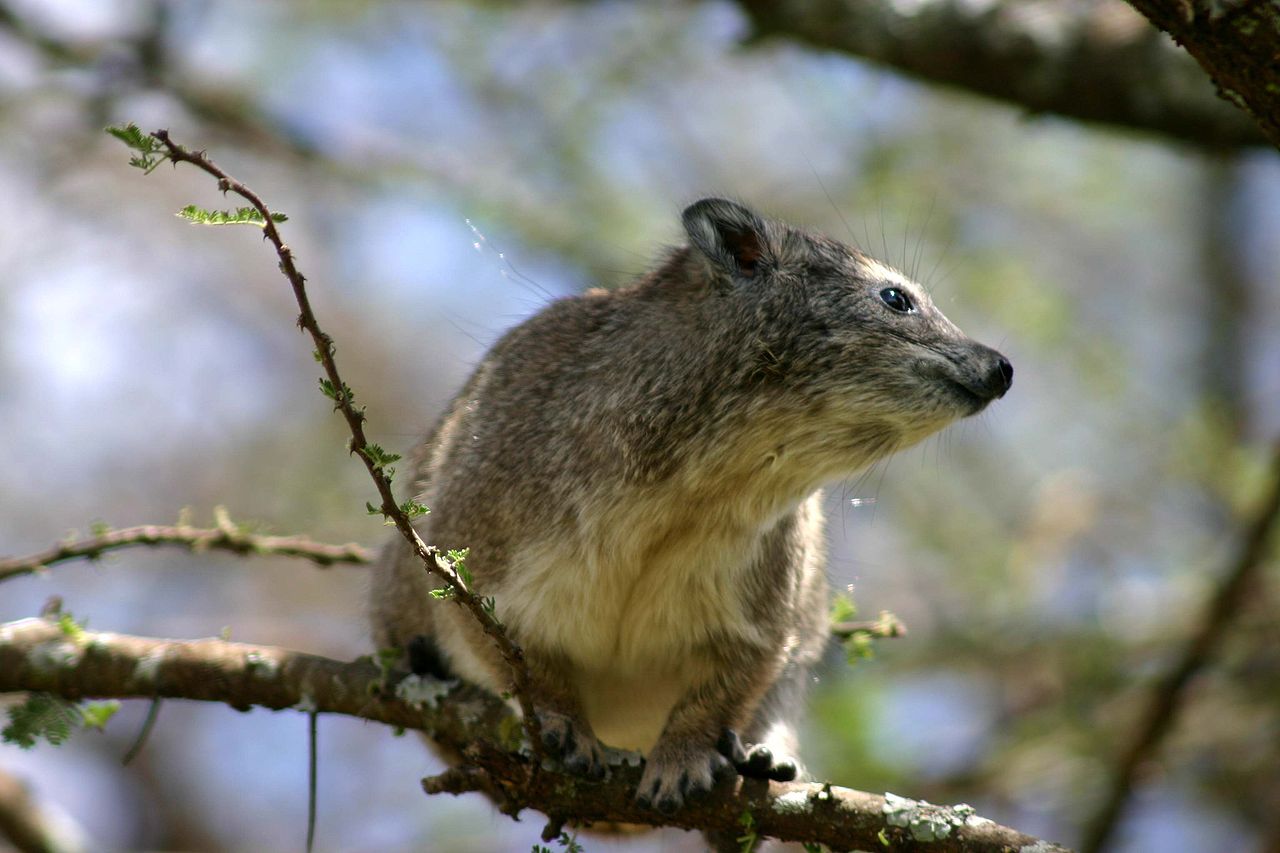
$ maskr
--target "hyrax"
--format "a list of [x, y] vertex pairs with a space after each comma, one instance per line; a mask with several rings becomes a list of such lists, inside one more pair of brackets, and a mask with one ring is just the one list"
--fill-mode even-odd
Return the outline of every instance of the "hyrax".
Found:
[[[637, 800], [669, 813], [732, 771], [786, 780], [798, 774], [795, 727], [806, 675], [828, 639], [828, 598], [819, 489], [980, 410], [1010, 389], [1013, 368], [1003, 355], [968, 338], [939, 311], [919, 285], [853, 247], [764, 218], [734, 202], [705, 198], [682, 213], [689, 246], [671, 251], [655, 269], [626, 287], [558, 300], [509, 332], [492, 348], [417, 454], [414, 489], [431, 511], [417, 524], [424, 540], [443, 548], [467, 548], [476, 592], [496, 599], [496, 614], [527, 655], [546, 746], [573, 772], [603, 776], [602, 744], [640, 750], [647, 756]], [[372, 617], [379, 646], [403, 648], [416, 670], [440, 669], [499, 693], [510, 685], [507, 667], [466, 610], [428, 594], [438, 584], [397, 536], [386, 549], [373, 579]]]

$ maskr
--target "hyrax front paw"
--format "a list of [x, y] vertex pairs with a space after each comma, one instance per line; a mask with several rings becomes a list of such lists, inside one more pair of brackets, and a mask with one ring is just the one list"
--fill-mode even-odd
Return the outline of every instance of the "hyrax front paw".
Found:
[[679, 810], [686, 802], [709, 792], [719, 780], [734, 776], [735, 769], [731, 762], [712, 747], [680, 741], [672, 743], [665, 740], [659, 742], [647, 757], [636, 796], [636, 803], [645, 808], [652, 807], [665, 814], [672, 814]]
[[544, 746], [550, 755], [561, 760], [565, 769], [573, 774], [596, 780], [602, 779], [607, 775], [603, 748], [586, 722], [556, 711], [542, 710], [537, 712], [541, 728], [541, 738]]
[[794, 759], [775, 755], [769, 747], [763, 744], [756, 744], [748, 748], [744, 747], [736, 731], [725, 728], [717, 743], [717, 750], [731, 762], [738, 773], [745, 777], [781, 781], [792, 781], [798, 776], [798, 766]]

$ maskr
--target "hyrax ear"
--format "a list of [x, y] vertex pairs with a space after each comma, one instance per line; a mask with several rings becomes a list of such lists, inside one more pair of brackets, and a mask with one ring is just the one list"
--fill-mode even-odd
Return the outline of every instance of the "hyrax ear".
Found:
[[732, 275], [751, 277], [757, 273], [762, 263], [770, 257], [766, 223], [752, 211], [734, 202], [716, 198], [706, 198], [691, 204], [682, 214], [682, 220], [692, 245], [724, 271]]

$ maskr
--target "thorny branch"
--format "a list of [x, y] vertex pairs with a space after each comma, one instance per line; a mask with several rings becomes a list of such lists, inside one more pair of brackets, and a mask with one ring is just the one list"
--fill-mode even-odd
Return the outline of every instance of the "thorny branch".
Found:
[[1252, 515], [1238, 551], [1220, 576], [1220, 584], [1207, 606], [1199, 629], [1188, 643], [1179, 662], [1155, 687], [1140, 725], [1116, 766], [1108, 795], [1085, 832], [1082, 853], [1095, 853], [1105, 849], [1128, 799], [1140, 765], [1152, 756], [1174, 723], [1189, 682], [1209, 661], [1216, 647], [1242, 605], [1268, 557], [1268, 545], [1280, 523], [1280, 441], [1276, 441], [1273, 453], [1268, 491]]
[[406, 539], [428, 571], [443, 579], [454, 592], [454, 600], [469, 611], [495, 643], [511, 671], [512, 691], [524, 714], [524, 724], [534, 750], [541, 754], [542, 746], [540, 725], [529, 697], [529, 676], [522, 649], [508, 637], [502, 625], [486, 607], [482, 599], [469, 589], [453, 565], [438, 549], [423, 542], [404, 511], [396, 504], [390, 479], [372, 451], [364, 430], [365, 413], [354, 405], [351, 390], [341, 379], [334, 356], [335, 348], [331, 337], [319, 326], [305, 289], [305, 278], [296, 265], [292, 251], [283, 240], [271, 211], [256, 193], [221, 169], [201, 151], [191, 151], [172, 141], [167, 130], [161, 129], [150, 134], [164, 146], [170, 161], [189, 163], [216, 178], [218, 187], [224, 193], [234, 193], [249, 202], [263, 217], [264, 236], [273, 246], [279, 259], [279, 268], [290, 284], [300, 310], [297, 323], [313, 338], [316, 358], [322, 366], [333, 393], [336, 408], [346, 421], [352, 436], [348, 449], [363, 461], [381, 498], [380, 510]]
[[346, 663], [294, 651], [211, 639], [176, 641], [85, 631], [70, 636], [52, 619], [28, 619], [0, 625], [0, 692], [45, 691], [67, 698], [164, 698], [222, 702], [239, 709], [259, 707], [342, 714], [430, 733], [435, 740], [462, 753], [470, 765], [422, 782], [428, 793], [486, 792], [513, 815], [526, 808], [577, 820], [721, 830], [740, 835], [742, 815], [749, 813], [758, 836], [826, 844], [834, 849], [991, 853], [1031, 849], [1039, 853], [1065, 853], [1064, 849], [978, 817], [965, 807], [944, 807], [814, 783], [781, 783], [738, 779], [670, 817], [636, 806], [632, 797], [641, 771], [635, 756], [610, 750], [611, 776], [604, 782], [587, 781], [550, 768], [534, 775], [530, 770], [541, 758], [511, 748], [511, 732], [520, 727], [506, 703], [474, 687], [381, 669], [368, 658]]
[[222, 550], [241, 555], [274, 555], [304, 558], [322, 566], [338, 564], [368, 564], [374, 557], [368, 549], [354, 543], [339, 545], [314, 542], [302, 536], [271, 536], [248, 533], [236, 527], [220, 507], [216, 512], [218, 527], [200, 528], [181, 523], [177, 525], [145, 525], [106, 531], [86, 538], [66, 540], [42, 552], [21, 557], [0, 559], [0, 582], [12, 577], [40, 572], [56, 564], [82, 558], [94, 560], [109, 552], [134, 547], [180, 546], [194, 552]]

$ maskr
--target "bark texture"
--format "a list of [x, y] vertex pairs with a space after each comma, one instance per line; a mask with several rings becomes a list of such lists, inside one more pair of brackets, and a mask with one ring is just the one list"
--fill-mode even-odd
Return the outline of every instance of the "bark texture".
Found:
[[1193, 56], [1213, 80], [1220, 94], [1250, 114], [1271, 144], [1280, 148], [1280, 5], [1272, 0], [1130, 0], [1131, 4], [1155, 25], [1169, 34]]
[[633, 795], [641, 773], [637, 758], [613, 751], [610, 779], [598, 784], [535, 765], [527, 750], [516, 749], [524, 731], [512, 711], [498, 699], [463, 685], [384, 671], [367, 659], [344, 663], [297, 652], [212, 639], [176, 641], [85, 631], [68, 632], [47, 619], [29, 619], [0, 625], [0, 692], [43, 691], [73, 700], [88, 698], [167, 698], [222, 702], [238, 709], [260, 707], [345, 714], [405, 728], [423, 730], [463, 757], [465, 765], [423, 782], [428, 793], [486, 792], [511, 814], [530, 807], [551, 817], [553, 823], [611, 822], [704, 829], [743, 835], [745, 813], [758, 836], [822, 843], [834, 849], [885, 849], [882, 837], [892, 850], [1058, 853], [1064, 849], [978, 817], [966, 808], [936, 806], [916, 801], [812, 783], [738, 782], [725, 786], [671, 817], [635, 805]]
[[[959, 88], [1015, 104], [1034, 114], [1052, 114], [1082, 121], [1155, 134], [1200, 146], [1231, 148], [1266, 144], [1268, 137], [1244, 114], [1216, 96], [1212, 85], [1184, 52], [1118, 0], [920, 0], [902, 4], [874, 0], [738, 0], [760, 36], [782, 36], [869, 59], [930, 82]], [[1163, 28], [1170, 29], [1143, 7], [1227, 6], [1229, 4], [1146, 1], [1133, 3]], [[1234, 50], [1254, 50], [1237, 31]]]

